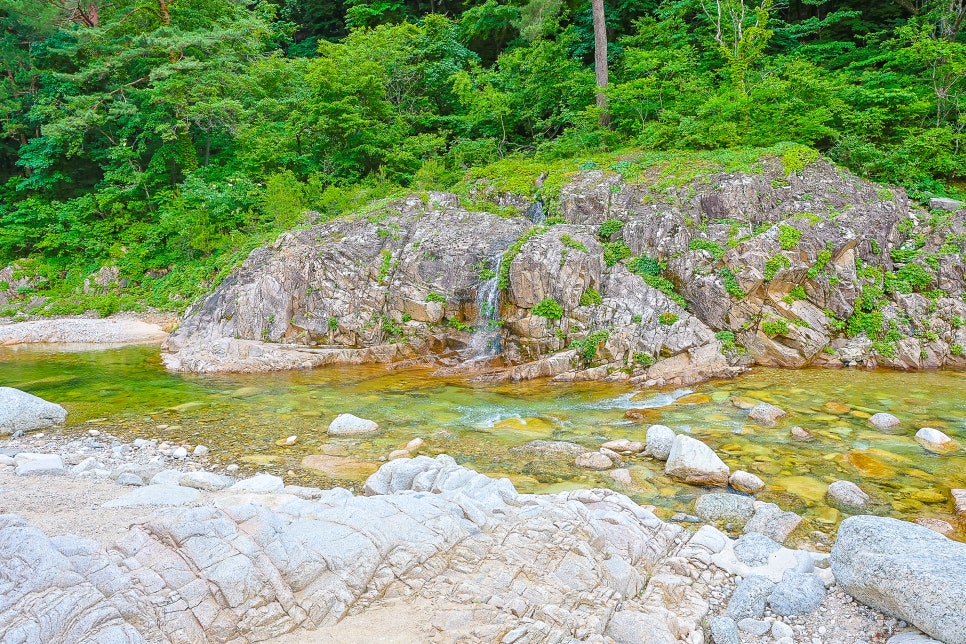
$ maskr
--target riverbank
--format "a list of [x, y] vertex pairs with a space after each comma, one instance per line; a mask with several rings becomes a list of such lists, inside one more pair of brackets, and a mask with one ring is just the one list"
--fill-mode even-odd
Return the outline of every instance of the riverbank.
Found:
[[[242, 479], [234, 467], [213, 465], [204, 446], [182, 451], [144, 439], [128, 442], [95, 430], [70, 440], [47, 434], [2, 443], [0, 473], [0, 551], [18, 539], [21, 547], [58, 549], [65, 555], [94, 548], [107, 567], [100, 575], [156, 581], [139, 587], [140, 603], [170, 592], [176, 601], [197, 601], [187, 618], [206, 642], [241, 637], [244, 641], [437, 642], [545, 641], [566, 633], [582, 641], [627, 642], [886, 642], [910, 630], [906, 623], [857, 603], [836, 585], [827, 553], [784, 548], [761, 535], [747, 534], [736, 540], [710, 525], [685, 527], [661, 521], [623, 495], [606, 490], [581, 490], [552, 495], [518, 495], [508, 480], [491, 479], [456, 465], [449, 457], [400, 459], [383, 466], [355, 495], [347, 490], [287, 486], [282, 478], [261, 474]], [[156, 608], [135, 621], [119, 607], [116, 596], [102, 596], [92, 605], [79, 600], [87, 584], [104, 583], [73, 567], [86, 580], [58, 590], [73, 598], [67, 609], [42, 627], [48, 635], [87, 614], [93, 633], [127, 628], [147, 641], [174, 641], [187, 616], [175, 619]], [[792, 572], [807, 575], [822, 591], [789, 611], [775, 591]], [[14, 602], [42, 603], [57, 589], [35, 582], [20, 588]], [[768, 597], [749, 599], [742, 585], [755, 576], [773, 579]], [[8, 612], [0, 629], [10, 633], [40, 626]], [[44, 476], [25, 474], [41, 458], [22, 455], [42, 451], [55, 461]], [[165, 567], [177, 560], [187, 578], [175, 583]], [[203, 580], [218, 593], [192, 591], [191, 579]], [[260, 578], [272, 580], [270, 589], [250, 582]], [[93, 540], [96, 546], [83, 546], [76, 538]], [[55, 558], [44, 566], [68, 566]], [[35, 532], [9, 515], [20, 515]], [[21, 577], [42, 572], [20, 569]], [[113, 619], [93, 618], [94, 610]]]
[[57, 350], [65, 350], [65, 345], [73, 345], [79, 350], [97, 345], [114, 347], [143, 344], [159, 344], [165, 340], [170, 332], [178, 324], [178, 318], [172, 314], [154, 313], [137, 314], [133, 313], [123, 313], [105, 318], [77, 317], [51, 318], [37, 318], [24, 321], [0, 320], [0, 346], [13, 347], [20, 345], [57, 345]]

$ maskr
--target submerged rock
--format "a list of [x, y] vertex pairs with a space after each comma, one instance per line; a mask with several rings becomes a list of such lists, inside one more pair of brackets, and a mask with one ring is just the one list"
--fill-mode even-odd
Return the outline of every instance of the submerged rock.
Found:
[[721, 493], [703, 494], [697, 498], [694, 505], [695, 514], [709, 521], [724, 521], [738, 523], [743, 526], [752, 516], [754, 512], [753, 506], [754, 500], [750, 497], [733, 494]]
[[872, 425], [880, 429], [888, 429], [900, 425], [901, 421], [895, 416], [888, 413], [880, 412], [871, 416], [868, 420]]
[[0, 387], [0, 435], [23, 431], [42, 429], [63, 423], [66, 419], [67, 411], [61, 406], [20, 390], [8, 387]]
[[621, 453], [628, 453], [633, 454], [643, 452], [646, 444], [639, 441], [633, 441], [626, 439], [616, 439], [604, 443], [601, 447]]
[[855, 516], [842, 521], [831, 556], [832, 571], [839, 586], [862, 603], [909, 622], [931, 636], [948, 644], [966, 644], [966, 544], [953, 541], [924, 527], [890, 518], [867, 516]]
[[958, 449], [959, 445], [948, 436], [942, 432], [933, 428], [925, 427], [918, 430], [915, 436], [916, 441], [924, 448], [935, 453], [947, 453]]
[[343, 457], [323, 455], [306, 455], [301, 462], [301, 466], [336, 478], [362, 478], [371, 474], [379, 468], [374, 464], [347, 457]]
[[327, 433], [331, 435], [342, 436], [360, 435], [374, 433], [379, 430], [379, 426], [376, 422], [366, 419], [360, 418], [351, 414], [345, 413], [336, 417], [328, 426]]
[[776, 406], [762, 402], [757, 405], [750, 410], [748, 418], [766, 425], [776, 425], [780, 419], [787, 415], [787, 412]]
[[674, 479], [688, 483], [702, 485], [726, 486], [730, 473], [729, 467], [706, 445], [702, 442], [685, 435], [677, 435], [674, 439], [665, 467], [665, 473]]
[[612, 468], [614, 465], [613, 461], [605, 454], [598, 452], [586, 452], [577, 456], [575, 460], [575, 466], [583, 468], [597, 470], [604, 470]]
[[860, 510], [869, 506], [871, 502], [870, 496], [860, 489], [856, 484], [849, 481], [842, 480], [838, 480], [829, 485], [827, 493], [827, 498], [830, 503], [854, 510]]
[[669, 427], [662, 425], [651, 425], [648, 429], [646, 435], [646, 448], [648, 453], [658, 460], [665, 461], [667, 460], [671, 452], [675, 437], [674, 431]]
[[765, 486], [764, 481], [755, 475], [741, 470], [736, 470], [729, 478], [729, 482], [732, 487], [738, 491], [747, 493], [754, 494], [762, 490]]

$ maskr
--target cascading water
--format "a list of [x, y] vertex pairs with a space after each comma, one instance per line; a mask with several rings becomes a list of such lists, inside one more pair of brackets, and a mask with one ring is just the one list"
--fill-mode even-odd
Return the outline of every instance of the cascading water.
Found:
[[499, 318], [500, 300], [499, 276], [502, 253], [490, 258], [488, 265], [493, 275], [481, 283], [477, 290], [476, 296], [477, 318], [474, 325], [474, 331], [467, 352], [471, 361], [475, 361], [498, 355], [502, 352], [501, 339], [501, 327]]

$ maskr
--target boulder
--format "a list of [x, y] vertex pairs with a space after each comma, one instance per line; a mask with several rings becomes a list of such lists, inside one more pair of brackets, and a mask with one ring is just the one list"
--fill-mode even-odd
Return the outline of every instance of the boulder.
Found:
[[612, 468], [614, 464], [612, 460], [605, 454], [598, 452], [586, 452], [577, 456], [575, 460], [575, 466], [583, 468], [597, 470], [604, 470]]
[[809, 614], [816, 610], [821, 604], [825, 597], [826, 591], [825, 585], [817, 575], [790, 570], [785, 573], [781, 582], [777, 584], [768, 597], [768, 605], [774, 613], [783, 616], [801, 616]]
[[747, 534], [755, 533], [764, 535], [779, 543], [784, 543], [790, 535], [802, 522], [802, 517], [792, 512], [782, 511], [780, 507], [772, 503], [757, 503], [754, 516], [745, 524], [744, 531]]
[[943, 210], [952, 212], [956, 212], [963, 208], [964, 202], [949, 198], [930, 198], [929, 203], [930, 209], [937, 210]]
[[733, 545], [734, 554], [740, 562], [750, 567], [754, 567], [767, 565], [771, 554], [781, 549], [781, 545], [770, 538], [764, 535], [756, 533], [749, 533], [737, 539]]
[[66, 472], [61, 456], [50, 454], [26, 453], [18, 453], [14, 458], [16, 466], [15, 472], [18, 476], [35, 475], [62, 475]]
[[855, 516], [842, 521], [831, 556], [831, 568], [837, 583], [842, 589], [866, 605], [909, 622], [927, 634], [947, 644], [966, 644], [966, 544], [953, 541], [931, 530], [911, 523], [890, 518], [870, 516]]
[[123, 472], [116, 479], [116, 483], [120, 485], [135, 486], [144, 486], [144, 479], [138, 475], [128, 472]]
[[900, 425], [901, 421], [895, 416], [888, 413], [880, 412], [871, 416], [868, 420], [872, 425], [880, 429], [888, 429]]
[[645, 444], [639, 441], [633, 441], [626, 439], [616, 439], [605, 443], [600, 447], [620, 453], [628, 453], [633, 454], [643, 452], [645, 448]]
[[866, 508], [871, 502], [870, 496], [863, 491], [855, 484], [849, 481], [842, 480], [838, 480], [829, 485], [826, 495], [827, 500], [832, 504], [848, 509], [859, 510]]
[[918, 430], [915, 436], [916, 441], [924, 448], [929, 451], [940, 454], [954, 451], [959, 448], [955, 441], [941, 431], [929, 427], [925, 427]]
[[754, 495], [765, 487], [765, 483], [758, 476], [742, 470], [736, 470], [729, 478], [729, 484], [736, 490]]
[[710, 626], [712, 642], [715, 644], [740, 644], [737, 626], [735, 620], [729, 617], [718, 617], [711, 620]]
[[963, 530], [966, 531], [966, 489], [962, 489], [952, 488], [950, 492], [953, 504], [953, 508], [958, 518]]
[[766, 577], [759, 575], [749, 575], [738, 584], [729, 601], [726, 614], [733, 619], [740, 620], [745, 618], [760, 619], [764, 613], [768, 598], [776, 584]]
[[376, 422], [369, 420], [360, 418], [351, 414], [345, 413], [336, 417], [330, 424], [327, 430], [327, 434], [339, 436], [364, 435], [374, 433], [379, 430], [379, 426]]
[[754, 512], [754, 500], [750, 497], [733, 494], [721, 493], [705, 494], [697, 498], [694, 505], [695, 514], [708, 521], [722, 521], [739, 523], [743, 526], [752, 516]]
[[737, 626], [740, 631], [753, 636], [762, 636], [769, 632], [771, 628], [771, 623], [767, 621], [748, 618], [745, 618], [738, 621]]
[[750, 410], [748, 419], [767, 425], [772, 426], [776, 425], [781, 418], [787, 415], [787, 412], [776, 406], [771, 404], [762, 402], [757, 405]]
[[793, 439], [797, 440], [802, 441], [810, 440], [812, 437], [811, 433], [799, 426], [796, 426], [791, 428], [790, 432]]
[[236, 481], [231, 477], [204, 471], [190, 472], [181, 477], [179, 484], [186, 487], [209, 491], [215, 491], [225, 489], [233, 485]]
[[64, 423], [68, 412], [61, 406], [20, 390], [8, 387], [0, 387], [0, 435], [45, 428]]
[[675, 437], [665, 467], [665, 473], [673, 479], [692, 484], [722, 486], [727, 485], [730, 472], [729, 467], [704, 443], [688, 436], [682, 434]]
[[651, 425], [648, 429], [646, 435], [646, 446], [647, 452], [657, 460], [666, 461], [670, 454], [675, 437], [674, 431], [669, 427], [662, 425]]

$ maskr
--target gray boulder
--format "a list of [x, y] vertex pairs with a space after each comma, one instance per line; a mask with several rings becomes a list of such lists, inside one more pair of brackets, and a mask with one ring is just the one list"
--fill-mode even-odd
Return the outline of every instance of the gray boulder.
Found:
[[65, 473], [65, 468], [61, 456], [49, 454], [19, 453], [14, 458], [16, 465], [15, 473], [20, 476], [35, 475], [61, 475]]
[[209, 491], [215, 491], [224, 489], [233, 485], [235, 481], [232, 477], [204, 471], [196, 471], [187, 473], [180, 478], [179, 484], [186, 487]]
[[743, 536], [736, 541], [733, 547], [735, 555], [739, 561], [751, 567], [763, 566], [767, 564], [771, 553], [781, 549], [781, 545], [770, 538], [764, 535], [756, 533], [751, 533]]
[[45, 428], [64, 423], [68, 412], [61, 406], [20, 390], [8, 387], [0, 387], [0, 435], [13, 433], [19, 431], [27, 431]]
[[754, 498], [734, 494], [720, 493], [701, 495], [695, 502], [694, 508], [695, 514], [708, 521], [718, 521], [737, 522], [743, 526], [752, 516], [754, 512]]
[[646, 446], [647, 452], [657, 460], [666, 461], [670, 454], [675, 435], [672, 429], [663, 425], [651, 425], [648, 429], [646, 435]]
[[929, 529], [896, 519], [870, 516], [855, 516], [842, 521], [831, 557], [832, 571], [839, 586], [862, 603], [911, 623], [927, 634], [948, 644], [966, 644], [966, 544], [953, 541]]
[[768, 598], [768, 604], [772, 611], [779, 615], [786, 616], [800, 616], [810, 614], [820, 606], [825, 597], [826, 590], [823, 582], [817, 575], [810, 573], [804, 573], [789, 569], [785, 574], [782, 581], [773, 589]]
[[782, 511], [780, 507], [772, 503], [759, 503], [752, 518], [745, 524], [744, 532], [762, 534], [779, 543], [784, 543], [792, 532], [802, 523], [802, 517], [792, 512]]
[[953, 212], [955, 212], [963, 208], [964, 202], [949, 198], [931, 198], [929, 201], [929, 207], [934, 210], [943, 210]]
[[871, 502], [871, 498], [855, 484], [849, 481], [842, 480], [838, 480], [829, 485], [826, 495], [827, 500], [833, 505], [853, 510], [860, 510], [866, 508]]
[[869, 418], [869, 422], [874, 426], [880, 429], [886, 429], [898, 426], [902, 423], [897, 417], [891, 414], [883, 412], [880, 412], [873, 415]]
[[709, 447], [702, 442], [683, 434], [675, 437], [665, 467], [665, 473], [672, 478], [688, 483], [702, 485], [726, 486], [730, 475], [730, 469]]
[[781, 418], [787, 415], [787, 412], [776, 406], [762, 402], [755, 406], [749, 413], [749, 419], [770, 426], [776, 425]]
[[732, 595], [727, 608], [726, 614], [733, 619], [738, 620], [747, 618], [754, 619], [760, 619], [764, 613], [768, 598], [776, 584], [766, 577], [759, 575], [750, 575], [739, 583]]
[[328, 434], [338, 436], [368, 434], [379, 431], [379, 426], [376, 422], [369, 420], [360, 418], [351, 414], [341, 414], [334, 419], [330, 424], [327, 431]]
[[737, 625], [734, 620], [728, 617], [717, 617], [711, 621], [710, 626], [712, 641], [715, 644], [740, 644]]

